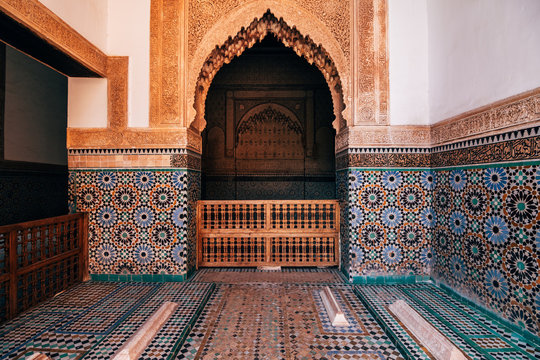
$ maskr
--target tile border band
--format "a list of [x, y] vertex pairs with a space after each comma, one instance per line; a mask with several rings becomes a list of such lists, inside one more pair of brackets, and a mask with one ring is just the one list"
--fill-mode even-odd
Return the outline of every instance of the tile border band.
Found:
[[538, 346], [540, 346], [540, 337], [533, 334], [527, 330], [522, 328], [506, 319], [501, 316], [496, 312], [484, 306], [477, 303], [463, 295], [458, 292], [458, 291], [436, 279], [432, 279], [433, 283], [448, 294], [458, 300], [463, 302], [479, 311], [483, 314], [496, 320], [513, 332], [517, 333], [522, 336], [529, 341], [534, 342]]
[[460, 165], [444, 167], [376, 167], [349, 167], [337, 170], [335, 172], [341, 172], [351, 170], [374, 171], [439, 171], [461, 169], [481, 169], [499, 167], [529, 166], [540, 165], [540, 159], [536, 160], [528, 160], [511, 162], [507, 162], [484, 164]]
[[[537, 336], [504, 318], [494, 311], [473, 301], [460, 293], [451, 287], [430, 276], [408, 275], [382, 275], [380, 276], [353, 276], [353, 281], [349, 282], [352, 285], [358, 285], [362, 286], [367, 285], [399, 285], [408, 284], [431, 283], [452, 297], [472, 307], [487, 316], [499, 322], [510, 330], [522, 336], [529, 341], [533, 342], [540, 347], [540, 337]], [[362, 295], [359, 295], [360, 299], [364, 302]]]
[[407, 360], [415, 360], [415, 359], [407, 348], [399, 339], [396, 335], [386, 323], [379, 313], [375, 310], [371, 304], [357, 288], [357, 286], [353, 286], [353, 292], [368, 311], [373, 317], [379, 326], [383, 329], [384, 333], [388, 336], [390, 340], [396, 347], [403, 357]]

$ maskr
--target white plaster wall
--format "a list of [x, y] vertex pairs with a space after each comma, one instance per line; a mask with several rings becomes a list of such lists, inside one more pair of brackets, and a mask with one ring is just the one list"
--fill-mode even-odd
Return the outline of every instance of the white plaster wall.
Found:
[[44, 5], [52, 11], [74, 29], [103, 51], [107, 50], [107, 14], [108, 10], [107, 5], [110, 0], [38, 0]]
[[427, 3], [428, 23], [429, 85], [430, 123], [434, 123], [487, 104], [540, 86], [540, 0], [429, 0]]
[[[103, 52], [107, 53], [108, 40], [109, 36], [108, 26], [109, 0], [39, 0], [48, 8]], [[106, 79], [69, 78], [68, 85], [68, 127], [103, 128], [107, 126], [107, 92]]]
[[75, 78], [73, 77], [68, 79], [68, 111], [69, 127], [80, 128], [106, 127], [108, 118], [107, 109], [108, 102], [107, 97], [107, 79], [101, 78]]
[[110, 0], [109, 5], [109, 12], [108, 23], [109, 33], [107, 51], [107, 55], [129, 56], [128, 101], [128, 126], [133, 127], [148, 127], [149, 123], [149, 58], [150, 0]]
[[388, 46], [389, 50], [390, 120], [390, 125], [429, 124], [428, 89], [428, 47], [427, 24], [427, 9], [426, 0], [388, 0]]

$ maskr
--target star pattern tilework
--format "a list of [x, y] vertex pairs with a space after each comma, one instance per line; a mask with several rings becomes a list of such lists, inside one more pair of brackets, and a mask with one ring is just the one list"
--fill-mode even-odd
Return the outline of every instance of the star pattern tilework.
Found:
[[437, 278], [476, 302], [493, 309], [514, 323], [534, 334], [540, 334], [540, 167], [536, 165], [474, 168], [459, 168], [436, 171], [437, 184], [434, 193], [434, 205], [437, 215], [434, 243], [437, 259], [433, 274]]
[[194, 267], [195, 256], [193, 246], [194, 240], [195, 202], [200, 193], [197, 179], [193, 179], [194, 175], [186, 170], [125, 170], [71, 171], [70, 176], [70, 208], [89, 213], [89, 251], [90, 255], [89, 268], [91, 274], [184, 274]]
[[376, 170], [348, 169], [348, 200], [346, 208], [349, 249], [345, 253], [350, 255], [346, 262], [350, 264], [348, 273], [351, 277], [361, 275], [430, 275], [435, 256], [432, 246], [432, 232], [436, 219], [436, 214], [432, 206], [432, 191], [435, 185], [435, 175], [430, 171]]

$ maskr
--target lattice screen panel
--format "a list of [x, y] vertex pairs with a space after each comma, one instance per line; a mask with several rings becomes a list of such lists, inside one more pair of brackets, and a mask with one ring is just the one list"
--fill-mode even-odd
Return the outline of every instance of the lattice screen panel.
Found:
[[271, 254], [270, 261], [276, 263], [282, 263], [292, 264], [300, 266], [305, 266], [327, 264], [333, 264], [336, 260], [335, 238], [329, 237], [278, 237], [271, 239]]
[[200, 201], [198, 205], [197, 220], [198, 242], [198, 266], [259, 266], [263, 265], [300, 266], [323, 266], [338, 265], [339, 233], [339, 209], [337, 201], [329, 200], [313, 201]]
[[322, 203], [320, 204], [308, 202], [306, 203], [287, 203], [271, 204], [271, 229], [334, 229], [336, 226], [336, 214], [337, 204], [329, 203]]
[[79, 281], [79, 255], [76, 254], [72, 256], [46, 266], [41, 267], [29, 272], [19, 275], [17, 279], [18, 286], [17, 287], [18, 296], [17, 307], [18, 312], [23, 311], [32, 306], [37, 304], [45, 299], [50, 297], [76, 283]]
[[231, 203], [232, 202], [216, 203], [208, 203], [202, 202], [200, 212], [201, 216], [200, 221], [201, 229], [262, 229], [265, 225], [265, 213], [264, 204], [253, 202]]
[[256, 237], [241, 237], [237, 238], [223, 237], [206, 237], [202, 239], [203, 255], [202, 261], [208, 266], [212, 264], [218, 264], [222, 267], [224, 264], [254, 266], [266, 260], [266, 252], [265, 239]]

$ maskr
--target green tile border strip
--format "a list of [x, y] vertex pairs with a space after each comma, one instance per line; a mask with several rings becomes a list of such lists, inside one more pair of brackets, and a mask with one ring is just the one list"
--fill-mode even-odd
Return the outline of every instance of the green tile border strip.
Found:
[[[522, 328], [506, 319], [496, 312], [485, 307], [464, 296], [449, 286], [429, 276], [409, 275], [384, 275], [380, 276], [355, 276], [350, 284], [357, 285], [393, 285], [423, 283], [431, 283], [448, 294], [450, 296], [477, 310], [484, 315], [498, 322], [504, 327], [540, 347], [540, 338], [527, 330]], [[387, 325], [377, 312], [354, 286], [354, 291], [372, 315], [404, 356], [408, 359], [415, 360], [412, 356]]]
[[184, 328], [181, 333], [178, 340], [174, 345], [169, 354], [167, 360], [175, 359], [182, 347], [187, 337], [191, 331], [193, 327], [199, 318], [203, 310], [206, 306], [209, 299], [214, 293], [216, 289], [216, 284], [211, 284], [205, 296], [197, 308], [195, 312], [188, 323]]
[[534, 343], [540, 347], [540, 337], [533, 334], [526, 329], [522, 328], [506, 319], [496, 312], [484, 306], [477, 303], [463, 295], [451, 287], [447, 285], [436, 280], [433, 280], [434, 284], [449, 295], [454, 298], [481, 312], [483, 314], [499, 322], [502, 326], [506, 327], [513, 332], [525, 338], [525, 339]]
[[338, 170], [337, 172], [342, 171], [352, 170], [369, 171], [440, 171], [462, 169], [464, 170], [469, 169], [481, 169], [499, 167], [510, 167], [523, 166], [540, 165], [540, 159], [532, 159], [528, 160], [523, 160], [509, 161], [497, 163], [472, 164], [468, 165], [457, 165], [441, 167], [434, 166], [432, 167], [350, 167]]
[[428, 275], [363, 275], [361, 276], [353, 276], [351, 284], [358, 285], [392, 285], [405, 284], [426, 283], [430, 283], [434, 280]]
[[171, 274], [90, 274], [90, 280], [97, 282], [185, 282], [188, 278], [188, 274], [173, 275]]
[[414, 356], [410, 352], [405, 345], [401, 342], [397, 336], [387, 324], [377, 311], [372, 307], [368, 300], [364, 298], [363, 294], [358, 290], [356, 286], [353, 286], [353, 293], [358, 297], [361, 302], [366, 308], [371, 315], [373, 316], [377, 323], [382, 328], [385, 333], [396, 347], [403, 357], [407, 360], [416, 360]]

